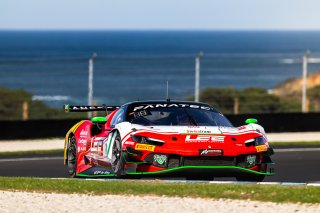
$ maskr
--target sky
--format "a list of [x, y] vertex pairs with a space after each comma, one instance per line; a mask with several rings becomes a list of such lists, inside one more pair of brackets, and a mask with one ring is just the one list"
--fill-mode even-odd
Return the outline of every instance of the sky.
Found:
[[0, 0], [0, 30], [20, 29], [25, 30], [136, 30], [320, 30], [320, 0]]

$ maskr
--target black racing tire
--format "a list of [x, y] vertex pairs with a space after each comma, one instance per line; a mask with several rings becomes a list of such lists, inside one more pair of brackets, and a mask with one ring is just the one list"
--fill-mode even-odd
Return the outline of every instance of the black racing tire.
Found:
[[124, 157], [122, 150], [122, 144], [120, 135], [117, 131], [115, 137], [114, 142], [112, 148], [112, 156], [111, 160], [112, 168], [114, 172], [115, 177], [119, 177], [123, 176], [125, 160]]
[[73, 136], [69, 138], [67, 150], [67, 169], [69, 177], [73, 178], [76, 177], [77, 161], [77, 153], [76, 140], [74, 136]]
[[266, 175], [238, 175], [240, 176], [236, 176], [236, 180], [239, 181], [257, 182], [262, 182], [264, 180], [265, 176]]

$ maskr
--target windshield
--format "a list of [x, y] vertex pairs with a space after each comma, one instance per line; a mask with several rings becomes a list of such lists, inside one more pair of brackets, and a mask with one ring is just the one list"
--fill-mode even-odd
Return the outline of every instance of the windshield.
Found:
[[151, 109], [144, 109], [133, 111], [128, 110], [127, 120], [132, 123], [147, 126], [161, 125], [182, 126], [216, 126], [233, 127], [231, 123], [220, 113], [212, 110], [197, 109], [189, 108], [155, 108]]

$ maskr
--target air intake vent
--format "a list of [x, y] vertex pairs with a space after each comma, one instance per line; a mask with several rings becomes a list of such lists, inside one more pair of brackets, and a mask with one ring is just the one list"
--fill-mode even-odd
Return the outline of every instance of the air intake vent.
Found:
[[233, 157], [184, 157], [184, 166], [234, 166], [235, 164], [235, 158]]

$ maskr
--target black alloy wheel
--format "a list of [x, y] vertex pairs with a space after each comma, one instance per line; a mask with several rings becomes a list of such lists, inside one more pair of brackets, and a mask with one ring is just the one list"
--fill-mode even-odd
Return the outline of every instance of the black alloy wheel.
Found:
[[74, 136], [73, 136], [70, 138], [69, 139], [67, 151], [67, 166], [69, 178], [70, 177], [74, 178], [76, 176], [77, 162], [76, 144], [76, 140]]
[[124, 159], [122, 151], [122, 146], [120, 134], [117, 132], [113, 134], [116, 134], [112, 149], [112, 156], [111, 161], [113, 170], [116, 177], [119, 177], [123, 175], [124, 165]]

